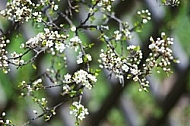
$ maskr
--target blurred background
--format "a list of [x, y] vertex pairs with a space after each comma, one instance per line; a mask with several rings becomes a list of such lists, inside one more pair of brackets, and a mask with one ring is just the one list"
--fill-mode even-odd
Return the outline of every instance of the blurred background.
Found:
[[[124, 21], [128, 21], [131, 28], [136, 20], [136, 13], [138, 10], [147, 9], [151, 12], [152, 20], [141, 29], [141, 32], [132, 32], [133, 39], [129, 41], [131, 44], [140, 45], [145, 57], [148, 54], [147, 49], [150, 36], [156, 38], [160, 36], [160, 33], [164, 31], [167, 35], [174, 38], [174, 44], [172, 47], [175, 57], [180, 60], [180, 64], [172, 64], [173, 73], [169, 76], [164, 73], [159, 74], [155, 72], [150, 76], [147, 77], [150, 82], [149, 92], [138, 92], [139, 84], [129, 81], [125, 81], [125, 85], [123, 88], [116, 78], [108, 78], [108, 71], [102, 71], [98, 77], [96, 84], [92, 90], [84, 92], [83, 103], [88, 108], [90, 113], [81, 124], [81, 126], [190, 126], [190, 61], [189, 63], [190, 53], [190, 1], [186, 0], [180, 0], [180, 5], [177, 7], [166, 6], [162, 5], [160, 1], [152, 0], [119, 0], [114, 3], [115, 15]], [[35, 76], [43, 72], [49, 64], [49, 55], [41, 55], [36, 59], [35, 64], [38, 69], [36, 71], [31, 64], [18, 69], [11, 65], [11, 72], [8, 74], [4, 74], [0, 71], [0, 114], [6, 111], [6, 118], [12, 120], [16, 126], [20, 126], [32, 118], [36, 116], [32, 111], [35, 110], [41, 111], [37, 104], [34, 103], [30, 97], [20, 97], [20, 93], [22, 92], [18, 87], [18, 83], [23, 80], [29, 80]], [[6, 47], [9, 52], [19, 51], [22, 52], [19, 48], [20, 44], [26, 41], [44, 28], [42, 27], [37, 27], [30, 22], [22, 24], [18, 27], [13, 27], [15, 25], [0, 16], [0, 28], [4, 31], [12, 31], [14, 32], [7, 32], [8, 38], [11, 38], [11, 43]], [[28, 125], [35, 126], [74, 126], [75, 119], [69, 113], [69, 106], [70, 102], [66, 102], [56, 110], [57, 114], [48, 122], [43, 122], [43, 117], [33, 121]], [[98, 59], [97, 51], [104, 47], [97, 38], [98, 35], [90, 32], [85, 32], [81, 36], [83, 41], [96, 44], [87, 52]], [[50, 106], [60, 102], [62, 98], [60, 95], [61, 87], [58, 88], [41, 91], [37, 95], [47, 98]], [[68, 51], [66, 55], [70, 57], [68, 67], [65, 71], [74, 71], [79, 69], [76, 63], [76, 54]], [[80, 22], [85, 16], [84, 8], [79, 8], [79, 13], [76, 13], [72, 21], [76, 23]], [[4, 9], [6, 5], [7, 0], [0, 0], [0, 10]], [[59, 7], [63, 10], [67, 5], [67, 1], [61, 1]], [[97, 60], [93, 60], [91, 64], [92, 67], [97, 68], [98, 64]], [[117, 27], [116, 23], [110, 21], [110, 27]], [[26, 59], [28, 59], [34, 54], [30, 53]], [[44, 83], [48, 85], [48, 81]], [[62, 21], [61, 18], [58, 23]], [[15, 28], [14, 31], [11, 28]]]

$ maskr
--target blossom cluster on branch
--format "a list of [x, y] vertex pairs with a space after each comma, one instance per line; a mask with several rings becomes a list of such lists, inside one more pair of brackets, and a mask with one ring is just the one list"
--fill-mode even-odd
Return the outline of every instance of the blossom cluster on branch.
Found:
[[[97, 81], [99, 69], [103, 70], [107, 69], [118, 78], [120, 83], [124, 85], [124, 78], [130, 79], [136, 82], [139, 82], [140, 88], [138, 89], [148, 91], [149, 83], [146, 77], [151, 74], [151, 73], [154, 68], [162, 68], [164, 72], [168, 73], [171, 72], [170, 66], [172, 61], [178, 63], [180, 62], [174, 58], [170, 47], [173, 43], [173, 39], [166, 36], [164, 32], [162, 33], [160, 38], [155, 39], [150, 37], [151, 44], [149, 46], [150, 52], [149, 57], [143, 62], [143, 53], [140, 47], [141, 46], [128, 44], [128, 41], [134, 38], [131, 33], [140, 28], [151, 20], [151, 14], [147, 9], [145, 10], [137, 11], [137, 15], [140, 19], [136, 22], [134, 26], [130, 26], [128, 22], [123, 21], [114, 15], [113, 10], [115, 0], [92, 0], [92, 2], [86, 2], [82, 0], [72, 0], [64, 1], [69, 5], [64, 12], [60, 11], [58, 4], [62, 1], [46, 0], [41, 0], [35, 3], [29, 0], [9, 0], [5, 9], [0, 11], [1, 16], [5, 17], [13, 23], [17, 23], [21, 24], [31, 22], [35, 24], [43, 26], [43, 30], [36, 35], [21, 44], [19, 49], [25, 50], [21, 53], [14, 51], [12, 53], [5, 47], [12, 42], [7, 38], [6, 33], [2, 33], [0, 40], [0, 69], [5, 73], [11, 72], [10, 65], [13, 65], [19, 68], [29, 64], [33, 64], [33, 68], [39, 69], [34, 66], [36, 59], [41, 55], [39, 54], [51, 55], [52, 59], [50, 62], [50, 67], [39, 76], [31, 77], [36, 79], [25, 80], [21, 81], [18, 86], [23, 91], [20, 96], [27, 97], [31, 96], [34, 102], [38, 104], [44, 113], [39, 116], [36, 110], [32, 111], [39, 117], [44, 116], [46, 121], [56, 114], [55, 109], [60, 106], [63, 102], [53, 107], [48, 107], [48, 103], [47, 99], [36, 96], [36, 92], [61, 86], [62, 90], [60, 93], [63, 97], [69, 97], [69, 100], [73, 102], [70, 108], [71, 108], [70, 114], [73, 114], [77, 120], [76, 125], [89, 114], [88, 110], [81, 104], [84, 88], [91, 90]], [[87, 50], [93, 48], [93, 44], [89, 42], [84, 42], [81, 35], [85, 30], [91, 32], [95, 31], [99, 33], [98, 41], [99, 39], [102, 43], [102, 49], [98, 51], [101, 53], [96, 55], [100, 57], [96, 60], [95, 56], [90, 54]], [[67, 66], [70, 56], [67, 56], [66, 50], [72, 50], [76, 55], [76, 64], [81, 65], [81, 68], [72, 73], [66, 73], [62, 72]], [[74, 13], [80, 13], [80, 7], [86, 6], [86, 17], [78, 24], [71, 19]], [[99, 68], [95, 69], [92, 69], [90, 63], [95, 60], [99, 61]], [[109, 24], [109, 20], [113, 20], [118, 24], [118, 28], [112, 28]], [[28, 61], [23, 58], [32, 52], [33, 56]], [[58, 25], [56, 22], [59, 18], [63, 18], [66, 21]], [[50, 81], [51, 85], [44, 85], [44, 80], [48, 80]], [[96, 13], [102, 13], [100, 17], [95, 16]], [[7, 121], [1, 120], [2, 123], [7, 124]], [[142, 67], [139, 65], [143, 63]], [[58, 59], [57, 63], [54, 62]]]

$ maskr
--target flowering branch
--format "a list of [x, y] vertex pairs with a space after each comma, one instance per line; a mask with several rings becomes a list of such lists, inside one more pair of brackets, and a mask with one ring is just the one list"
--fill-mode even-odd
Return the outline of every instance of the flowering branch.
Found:
[[[128, 45], [125, 43], [133, 38], [131, 33], [136, 31], [151, 20], [151, 13], [147, 10], [137, 11], [137, 14], [140, 18], [138, 22], [131, 28], [128, 22], [122, 20], [115, 16], [113, 12], [112, 12], [114, 0], [94, 0], [88, 3], [84, 1], [67, 1], [68, 6], [64, 12], [60, 11], [58, 6], [54, 1], [46, 0], [41, 0], [35, 3], [29, 0], [24, 1], [22, 0], [9, 0], [5, 9], [0, 11], [1, 15], [11, 21], [21, 25], [30, 21], [40, 26], [43, 25], [43, 30], [36, 35], [20, 45], [20, 49], [25, 51], [22, 53], [15, 52], [11, 53], [6, 49], [7, 44], [12, 42], [6, 38], [6, 34], [2, 33], [0, 40], [1, 41], [0, 48], [0, 69], [2, 69], [4, 73], [8, 73], [10, 70], [10, 63], [18, 68], [35, 62], [39, 55], [43, 53], [49, 55], [52, 59], [50, 62], [50, 67], [42, 74], [31, 81], [24, 80], [17, 86], [22, 89], [21, 96], [31, 96], [36, 104], [38, 104], [44, 113], [41, 114], [31, 119], [23, 125], [27, 125], [32, 121], [44, 116], [46, 121], [50, 120], [51, 117], [56, 114], [55, 109], [63, 104], [62, 102], [51, 108], [48, 107], [46, 98], [39, 98], [35, 93], [41, 90], [51, 89], [55, 87], [61, 87], [61, 91], [60, 94], [68, 100], [72, 101], [71, 109], [70, 113], [76, 117], [76, 125], [79, 125], [79, 121], [82, 121], [89, 113], [87, 109], [83, 106], [81, 102], [83, 95], [84, 89], [91, 90], [97, 81], [98, 69], [94, 70], [91, 68], [90, 63], [94, 60], [98, 60], [100, 70], [106, 69], [118, 79], [120, 83], [124, 86], [124, 79], [132, 80], [139, 83], [140, 86], [139, 91], [148, 91], [149, 83], [146, 78], [147, 76], [151, 74], [154, 68], [161, 68], [164, 72], [169, 73], [171, 72], [170, 66], [171, 62], [179, 63], [179, 61], [175, 59], [170, 48], [174, 41], [173, 38], [166, 37], [165, 32], [161, 33], [161, 38], [154, 39], [150, 37], [151, 44], [149, 45], [150, 53], [142, 68], [139, 67], [142, 61], [143, 55], [140, 46], [132, 45]], [[99, 59], [93, 59], [94, 57], [89, 54], [86, 50], [92, 48], [92, 46], [85, 43], [81, 34], [83, 30], [93, 31], [98, 31], [99, 35], [97, 39], [101, 41], [103, 45], [99, 55]], [[76, 64], [84, 66], [72, 73], [66, 73], [62, 70], [66, 68], [70, 56], [67, 56], [66, 50], [72, 50], [76, 55]], [[73, 6], [74, 2], [81, 3], [82, 5], [86, 5], [88, 10], [87, 15], [82, 22], [77, 25], [75, 23], [72, 19], [73, 15], [73, 11], [78, 12], [79, 5]], [[118, 28], [109, 28], [109, 21], [111, 19], [115, 21], [119, 24]], [[24, 57], [31, 52], [35, 52], [34, 56], [27, 61], [24, 61]], [[55, 23], [60, 17], [66, 20], [66, 24], [61, 24], [59, 25]], [[44, 80], [50, 80], [50, 85], [45, 85]], [[102, 16], [98, 18], [94, 15], [101, 12]], [[99, 21], [102, 23], [97, 23], [94, 21]], [[78, 98], [78, 100], [73, 100], [73, 98]], [[38, 113], [35, 110], [34, 113]]]

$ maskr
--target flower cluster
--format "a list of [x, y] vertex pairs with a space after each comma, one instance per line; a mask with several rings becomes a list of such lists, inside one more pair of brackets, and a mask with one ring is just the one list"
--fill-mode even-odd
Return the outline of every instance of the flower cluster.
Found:
[[90, 114], [88, 113], [88, 109], [86, 108], [84, 108], [84, 106], [78, 102], [73, 102], [73, 103], [70, 107], [71, 111], [70, 109], [70, 114], [74, 115], [77, 119], [78, 121], [78, 119], [82, 121], [85, 117], [85, 115], [86, 115]]
[[[45, 119], [45, 121], [46, 121], [50, 120], [53, 115], [56, 115], [55, 109], [53, 108], [51, 108], [51, 109], [47, 107], [47, 103], [48, 103], [47, 99], [43, 97], [44, 98], [33, 98], [33, 101], [37, 103], [38, 105], [39, 103], [39, 105], [44, 112], [44, 115], [43, 115]], [[34, 112], [32, 113], [37, 114], [37, 111], [35, 110], [32, 111]]]
[[151, 14], [149, 11], [150, 10], [141, 10], [143, 11], [138, 11], [137, 13], [142, 19], [142, 23], [145, 24], [150, 20], [151, 20], [151, 16], [150, 18]]
[[132, 64], [136, 64], [136, 65], [140, 64], [140, 62], [143, 57], [142, 51], [141, 51], [139, 46], [131, 45], [130, 44], [127, 48], [127, 49], [129, 53], [128, 57], [127, 58], [128, 63]]
[[162, 1], [163, 5], [168, 6], [173, 6], [171, 7], [179, 6], [180, 2], [179, 0], [164, 0], [166, 1]]
[[[69, 83], [74, 83], [78, 85], [79, 84], [83, 85], [85, 87], [90, 90], [92, 87], [92, 82], [96, 82], [97, 81], [96, 76], [93, 75], [81, 69], [81, 70], [75, 72], [73, 76], [72, 76], [69, 74], [67, 74], [64, 76], [65, 78], [63, 82], [64, 83], [68, 84]], [[68, 89], [68, 86], [65, 87], [64, 85], [63, 89], [65, 89], [63, 90]]]
[[69, 43], [69, 47], [74, 49], [76, 52], [79, 48], [79, 44], [83, 43], [82, 42], [78, 36], [75, 36], [71, 38]]
[[[89, 114], [87, 109], [81, 104], [82, 97], [84, 88], [90, 90], [93, 88], [93, 84], [97, 81], [96, 72], [92, 72], [89, 62], [92, 61], [92, 56], [85, 50], [92, 47], [84, 43], [81, 38], [86, 38], [83, 36], [83, 30], [95, 30], [101, 33], [99, 38], [106, 44], [107, 48], [101, 50], [99, 62], [100, 64], [100, 68], [109, 70], [118, 78], [121, 84], [124, 84], [124, 77], [140, 83], [140, 90], [146, 90], [150, 83], [146, 80], [146, 76], [149, 75], [154, 67], [161, 67], [166, 72], [171, 71], [169, 67], [171, 61], [180, 62], [175, 60], [172, 54], [172, 50], [168, 47], [173, 44], [173, 38], [167, 38], [164, 32], [161, 34], [161, 38], [154, 40], [151, 36], [150, 40], [152, 44], [148, 45], [151, 52], [142, 67], [141, 65], [143, 56], [140, 46], [130, 45], [125, 48], [123, 43], [132, 38], [131, 33], [135, 29], [151, 20], [151, 13], [147, 10], [143, 10], [137, 12], [141, 19], [134, 28], [129, 29], [129, 24], [116, 17], [112, 11], [113, 4], [115, 0], [92, 0], [92, 5], [88, 2], [78, 0], [76, 1], [66, 1], [68, 6], [61, 11], [59, 11], [55, 1], [49, 0], [39, 0], [34, 3], [30, 0], [8, 0], [6, 9], [0, 11], [0, 14], [13, 22], [11, 23], [21, 24], [30, 20], [32, 23], [44, 28], [42, 32], [31, 38], [19, 47], [26, 51], [21, 53], [14, 52], [9, 54], [5, 49], [7, 45], [10, 41], [1, 36], [0, 41], [0, 67], [6, 74], [9, 70], [8, 65], [12, 64], [16, 66], [23, 66], [34, 61], [38, 57], [40, 53], [47, 53], [51, 54], [51, 62], [49, 59], [46, 61], [50, 62], [50, 69], [38, 76], [28, 82], [23, 80], [18, 86], [26, 91], [20, 94], [23, 96], [31, 96], [34, 102], [38, 104], [44, 113], [33, 119], [34, 120], [44, 114], [45, 120], [49, 120], [55, 114], [55, 109], [63, 103], [61, 103], [51, 108], [48, 107], [48, 102], [46, 98], [39, 98], [35, 93], [41, 89], [49, 89], [55, 87], [62, 87], [62, 96], [69, 100], [74, 98], [79, 99], [78, 102], [74, 101], [71, 106], [70, 114], [74, 115], [77, 119], [77, 122], [84, 119], [85, 115]], [[74, 50], [78, 54], [76, 57], [78, 66], [85, 66], [71, 74], [67, 73], [65, 75], [65, 61], [67, 60], [65, 52], [66, 49]], [[80, 5], [86, 5], [88, 12], [87, 16], [76, 24], [73, 22], [74, 10], [77, 12]], [[114, 30], [108, 27], [111, 19], [118, 23], [118, 28], [114, 27]], [[27, 61], [23, 60], [24, 56], [30, 52], [34, 52], [34, 56]], [[4, 119], [0, 119], [0, 124], [10, 124], [10, 121]], [[43, 80], [49, 79], [50, 85], [43, 85]], [[96, 20], [97, 14], [103, 17]], [[37, 110], [33, 110], [34, 114], [38, 114]], [[61, 20], [64, 20], [63, 24], [59, 24]], [[109, 31], [113, 31], [111, 35]], [[4, 112], [1, 116], [5, 116]], [[1, 31], [3, 35], [5, 33]]]
[[76, 72], [75, 71], [73, 79], [76, 84], [82, 84], [83, 85], [90, 90], [92, 87], [91, 81], [92, 82], [96, 82], [97, 81], [96, 76], [93, 75], [88, 73], [87, 72], [83, 70], [80, 70]]
[[120, 79], [118, 80], [122, 83], [123, 83], [123, 79], [124, 75], [127, 76], [127, 80], [128, 79], [132, 78], [135, 81], [139, 82], [144, 89], [145, 85], [147, 88], [147, 83], [148, 83], [144, 77], [143, 78], [142, 73], [139, 69], [137, 65], [141, 63], [140, 62], [142, 58], [142, 51], [141, 51], [139, 46], [138, 46], [131, 45], [127, 47], [129, 54], [127, 57], [122, 57], [117, 54], [114, 50], [110, 49], [109, 48], [106, 52], [102, 49], [101, 51], [99, 63], [100, 63], [100, 68], [104, 68], [110, 71], [115, 74], [116, 77]]
[[82, 52], [79, 52], [78, 56], [77, 57], [77, 64], [85, 63], [93, 60], [92, 59], [92, 58], [90, 54], [87, 54], [83, 55]]
[[[112, 7], [112, 3], [116, 0], [99, 0], [98, 4], [97, 4], [100, 8], [101, 6], [102, 11], [104, 12], [105, 11], [109, 11], [110, 12]], [[94, 3], [96, 0], [93, 0]]]
[[20, 82], [21, 83], [17, 86], [23, 89], [26, 89], [27, 91], [28, 92], [24, 93], [22, 91], [21, 96], [24, 96], [29, 95], [27, 96], [33, 95], [34, 91], [39, 91], [37, 90], [43, 89], [42, 80], [41, 78], [38, 79], [32, 82], [28, 83], [26, 81], [22, 80], [24, 81]]
[[141, 69], [138, 68], [139, 63], [140, 64], [143, 57], [142, 51], [141, 51], [139, 46], [138, 46], [131, 45], [127, 47], [128, 52], [129, 50], [129, 56], [128, 54], [127, 61], [129, 65], [130, 63], [131, 68], [130, 66], [130, 70], [128, 74], [127, 75], [127, 79], [133, 78], [132, 79], [132, 80], [139, 83], [140, 85], [139, 91], [141, 91], [143, 89], [145, 91], [147, 91], [147, 87], [149, 87], [149, 83], [146, 79], [146, 74], [143, 73]]
[[142, 51], [141, 51], [139, 46], [138, 46], [131, 45], [127, 47], [128, 52], [129, 50], [129, 56], [128, 54], [127, 61], [129, 65], [130, 63], [131, 68], [130, 66], [130, 70], [127, 75], [127, 79], [133, 78], [132, 79], [132, 80], [139, 83], [140, 85], [139, 91], [141, 91], [143, 89], [145, 91], [147, 91], [147, 87], [149, 87], [149, 83], [146, 79], [146, 74], [143, 73], [138, 67], [138, 66], [140, 63], [143, 57]]
[[0, 69], [2, 69], [4, 73], [9, 73], [7, 72], [11, 70], [8, 68], [8, 64], [9, 65], [7, 54], [8, 54], [7, 50], [5, 50], [5, 46], [6, 47], [9, 42], [10, 44], [10, 40], [7, 39], [6, 41], [5, 37], [0, 37]]
[[147, 87], [149, 87], [149, 83], [146, 79], [147, 74], [148, 75], [152, 73], [151, 72], [155, 67], [163, 69], [163, 71], [167, 73], [171, 72], [171, 68], [169, 66], [171, 65], [171, 61], [177, 63], [179, 63], [179, 61], [173, 58], [172, 49], [171, 51], [170, 47], [173, 43], [173, 38], [170, 38], [166, 36], [164, 32], [161, 33], [161, 38], [157, 38], [156, 42], [152, 37], [150, 39], [151, 43], [148, 48], [152, 51], [149, 53], [149, 57], [146, 60], [144, 64], [142, 69], [138, 68], [139, 63], [140, 64], [143, 57], [142, 52], [139, 46], [137, 46], [131, 45], [127, 47], [128, 55], [127, 57], [123, 57], [117, 54], [116, 50], [113, 49], [108, 46], [108, 48], [105, 52], [102, 48], [100, 56], [101, 59], [99, 60], [100, 64], [100, 68], [104, 68], [110, 71], [116, 75], [120, 80], [123, 80], [123, 75], [127, 75], [127, 79], [133, 78], [132, 79], [133, 81], [138, 82], [139, 82], [140, 86], [140, 92], [143, 88], [143, 90], [147, 91]]
[[120, 30], [115, 30], [113, 36], [114, 40], [117, 41], [123, 41], [132, 39], [132, 36], [130, 31], [129, 28], [128, 22], [123, 22], [119, 25], [121, 25]]
[[44, 33], [40, 33], [35, 36], [36, 37], [31, 38], [27, 41], [25, 46], [23, 47], [29, 48], [35, 50], [41, 49], [45, 50], [48, 49], [50, 50], [52, 55], [55, 55], [55, 51], [62, 53], [65, 50], [66, 46], [65, 41], [68, 37], [68, 35], [60, 34], [59, 35], [58, 31], [50, 31], [49, 29], [45, 28], [44, 29]]
[[32, 14], [32, 18], [33, 18], [38, 22], [42, 22], [42, 13], [40, 12], [33, 12]]
[[[55, 11], [58, 10], [59, 7], [56, 3], [55, 5], [55, 1], [49, 0], [41, 0], [38, 2], [40, 3], [36, 5], [39, 6], [46, 6], [48, 4], [51, 8], [51, 9]], [[60, 0], [58, 0], [58, 1], [59, 1]]]
[[100, 66], [99, 64], [100, 68], [104, 68], [109, 70], [113, 72], [116, 76], [117, 77], [122, 80], [124, 73], [124, 72], [128, 72], [129, 68], [129, 66], [126, 59], [124, 58], [119, 57], [114, 50], [113, 50], [109, 48], [109, 49], [105, 51], [102, 48], [101, 51], [100, 58], [102, 58], [98, 60], [100, 64]]
[[12, 121], [7, 119], [4, 119], [6, 115], [5, 111], [4, 113], [3, 111], [0, 118], [0, 124], [4, 125], [2, 126], [6, 125], [4, 126], [8, 125], [12, 125]]
[[[27, 22], [31, 19], [33, 18], [34, 19], [38, 22], [42, 22], [42, 15], [41, 8], [49, 5], [52, 10], [56, 11], [58, 9], [58, 5], [54, 4], [56, 3], [49, 0], [40, 0], [37, 5], [31, 2], [33, 1], [29, 0], [9, 0], [11, 1], [7, 3], [6, 8], [5, 10], [1, 10], [0, 13], [3, 16], [9, 18], [7, 19], [16, 22], [23, 22], [21, 23]], [[39, 12], [38, 10], [39, 7]]]
[[27, 41], [25, 45], [21, 46], [24, 48], [24, 47], [29, 48], [35, 50], [33, 51], [40, 49], [47, 50], [48, 48], [52, 55], [54, 55], [57, 53], [55, 52], [63, 53], [66, 48], [71, 48], [75, 50], [76, 52], [79, 48], [79, 44], [83, 43], [82, 42], [78, 36], [75, 36], [69, 39], [68, 41], [69, 35], [59, 34], [58, 31], [51, 31], [47, 28], [44, 28], [44, 33], [38, 33], [35, 37], [31, 38]]
[[121, 32], [117, 30], [115, 31], [114, 32], [115, 39], [116, 41], [121, 40], [122, 34], [120, 33]]
[[28, 21], [31, 17], [32, 10], [31, 7], [35, 5], [29, 0], [11, 0], [11, 2], [8, 2], [5, 10], [0, 11], [0, 14], [12, 21], [19, 22], [23, 22]]
[[24, 60], [21, 59], [21, 56], [24, 54], [21, 53], [19, 54], [15, 52], [11, 53], [11, 58], [9, 58], [9, 61], [16, 66], [20, 66], [20, 65], [24, 64]]
[[129, 25], [128, 22], [124, 22], [122, 23], [122, 27], [123, 27], [121, 31], [122, 31], [123, 35], [124, 38], [125, 36], [126, 40], [128, 40], [132, 39], [131, 33], [129, 29]]
[[[151, 45], [150, 43], [149, 48], [152, 52], [149, 54], [149, 58], [146, 59], [146, 63], [147, 65], [144, 64], [144, 69], [147, 70], [152, 69], [154, 67], [159, 67], [163, 69], [163, 71], [165, 71], [167, 73], [171, 72], [171, 69], [168, 67], [171, 65], [171, 61], [178, 63], [179, 63], [179, 61], [175, 59], [174, 58], [172, 53], [172, 49], [171, 51], [170, 47], [173, 43], [174, 39], [172, 38], [167, 37], [163, 31], [161, 34], [161, 38], [157, 38], [157, 40], [155, 40], [151, 37], [150, 36]], [[159, 71], [158, 72], [159, 74]]]
[[53, 18], [50, 16], [52, 16], [57, 13], [55, 12], [58, 10], [59, 6], [55, 4], [55, 2], [51, 0], [39, 0], [37, 4], [35, 6], [35, 10], [39, 10], [40, 11], [36, 11], [32, 13], [33, 18], [38, 22], [42, 22], [42, 19], [46, 20], [46, 18], [42, 18], [43, 15], [42, 15], [41, 11], [42, 7], [45, 11], [46, 15], [50, 15], [47, 17], [51, 20], [53, 20], [49, 18]]

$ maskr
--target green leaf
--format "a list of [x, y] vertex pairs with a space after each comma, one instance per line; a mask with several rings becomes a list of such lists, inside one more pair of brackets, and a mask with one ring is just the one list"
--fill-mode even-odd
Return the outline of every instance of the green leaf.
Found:
[[32, 65], [33, 69], [35, 69], [36, 71], [37, 67], [33, 64]]
[[76, 95], [77, 91], [73, 91], [69, 92], [69, 95], [72, 97]]
[[87, 46], [90, 48], [92, 48], [94, 45], [94, 43], [92, 43]]
[[88, 59], [86, 55], [83, 57], [84, 64], [85, 63], [89, 62], [88, 61]]
[[136, 46], [134, 49], [135, 51], [139, 51], [140, 50], [140, 46]]
[[162, 4], [163, 2], [165, 5], [166, 1], [167, 0], [162, 0]]

